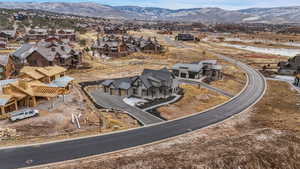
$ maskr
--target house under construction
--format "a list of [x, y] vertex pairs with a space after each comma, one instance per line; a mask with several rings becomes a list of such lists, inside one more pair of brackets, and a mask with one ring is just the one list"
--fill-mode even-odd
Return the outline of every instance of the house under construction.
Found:
[[10, 112], [25, 108], [38, 106], [37, 105], [40, 100], [49, 100], [58, 96], [68, 94], [71, 88], [72, 84], [73, 78], [65, 76], [66, 69], [62, 67], [56, 66], [50, 67], [24, 67], [21, 71], [20, 76], [16, 79], [12, 79], [4, 80], [0, 81], [0, 87], [1, 91], [0, 98], [0, 106], [1, 110], [0, 115], [6, 114]]

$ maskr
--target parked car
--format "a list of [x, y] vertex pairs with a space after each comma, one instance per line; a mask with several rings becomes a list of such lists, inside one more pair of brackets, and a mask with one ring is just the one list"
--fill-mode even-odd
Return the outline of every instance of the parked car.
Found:
[[39, 115], [39, 111], [38, 110], [30, 109], [24, 109], [22, 110], [16, 111], [11, 113], [10, 116], [10, 121], [14, 122], [20, 120], [21, 120], [32, 117]]

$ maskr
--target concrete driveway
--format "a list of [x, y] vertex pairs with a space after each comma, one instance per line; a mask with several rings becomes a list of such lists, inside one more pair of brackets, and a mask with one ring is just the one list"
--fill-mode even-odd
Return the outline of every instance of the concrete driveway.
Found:
[[114, 96], [104, 93], [99, 89], [100, 90], [94, 90], [93, 92], [89, 92], [89, 93], [96, 103], [101, 106], [105, 108], [112, 109], [120, 110], [125, 112], [129, 114], [129, 115], [133, 117], [137, 120], [142, 124], [144, 125], [148, 125], [161, 122], [165, 121], [147, 112], [133, 106], [127, 104], [122, 100], [126, 97], [116, 96]]

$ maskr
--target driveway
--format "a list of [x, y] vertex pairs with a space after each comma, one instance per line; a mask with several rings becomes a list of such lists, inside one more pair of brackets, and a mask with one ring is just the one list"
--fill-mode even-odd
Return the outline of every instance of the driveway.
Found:
[[123, 111], [127, 113], [131, 116], [133, 117], [141, 123], [141, 124], [146, 125], [154, 124], [157, 123], [165, 121], [147, 112], [133, 106], [131, 106], [125, 103], [123, 100], [126, 97], [114, 96], [104, 93], [100, 90], [94, 90], [93, 92], [89, 92], [89, 93], [96, 103], [101, 106], [105, 108], [111, 109], [115, 109]]

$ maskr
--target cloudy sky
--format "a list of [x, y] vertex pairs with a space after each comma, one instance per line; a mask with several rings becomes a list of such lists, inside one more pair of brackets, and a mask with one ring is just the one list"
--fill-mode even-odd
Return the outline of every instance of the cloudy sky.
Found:
[[57, 1], [64, 2], [85, 2], [89, 1], [94, 2], [98, 2], [104, 4], [116, 6], [123, 5], [130, 5], [150, 7], [158, 7], [175, 9], [186, 8], [210, 7], [218, 7], [228, 9], [238, 9], [254, 7], [268, 7], [291, 6], [300, 6], [300, 0], [0, 0], [1, 1], [5, 1], [9, 2], [13, 1], [26, 2], [59, 2]]

